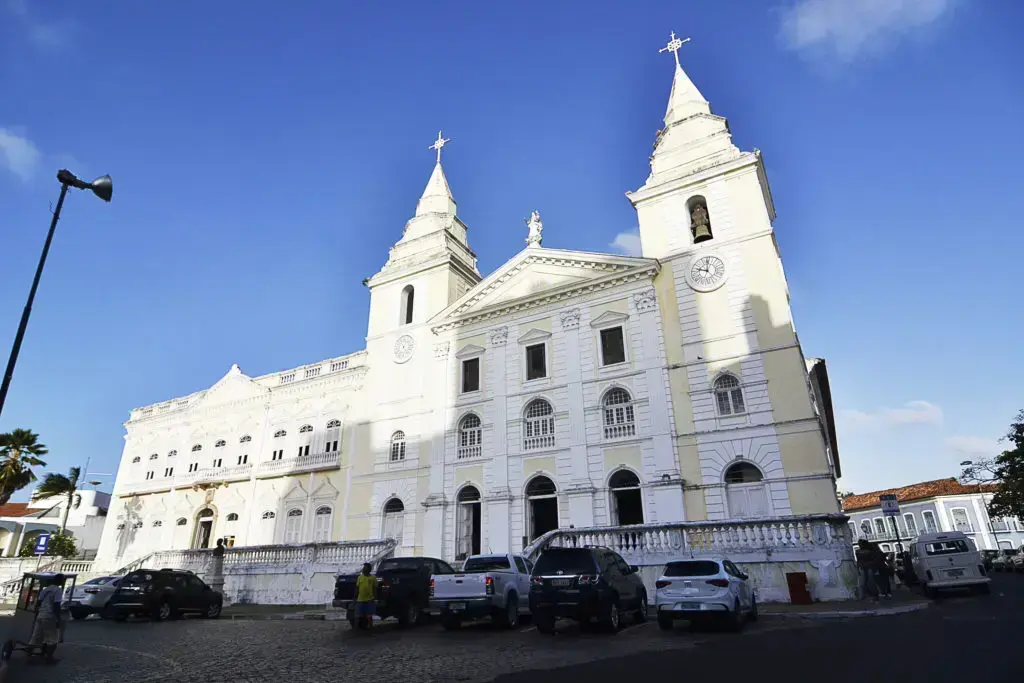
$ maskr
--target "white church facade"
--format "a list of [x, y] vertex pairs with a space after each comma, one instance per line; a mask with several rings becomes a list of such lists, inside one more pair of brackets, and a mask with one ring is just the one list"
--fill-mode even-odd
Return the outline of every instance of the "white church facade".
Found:
[[642, 257], [546, 249], [540, 215], [530, 218], [525, 249], [483, 278], [442, 167], [440, 134], [435, 167], [414, 212], [380, 272], [367, 280], [370, 305], [365, 350], [256, 378], [235, 367], [208, 389], [132, 411], [97, 565], [114, 567], [159, 550], [211, 547], [221, 537], [232, 547], [395, 538], [399, 554], [424, 554], [454, 560], [475, 552], [518, 551], [551, 529], [644, 523], [759, 518], [839, 512], [835, 486], [839, 461], [824, 361], [805, 359], [792, 323], [787, 286], [772, 226], [775, 214], [761, 155], [734, 147], [725, 119], [711, 113], [710, 106], [679, 65], [677, 57], [669, 103], [644, 186], [627, 195], [639, 215]]

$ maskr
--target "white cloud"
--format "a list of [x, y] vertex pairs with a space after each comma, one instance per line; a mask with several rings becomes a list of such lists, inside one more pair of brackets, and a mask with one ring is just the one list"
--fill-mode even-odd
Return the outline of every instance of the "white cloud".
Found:
[[943, 418], [943, 413], [940, 407], [923, 400], [908, 401], [901, 408], [893, 408], [883, 407], [871, 412], [867, 412], [855, 410], [840, 410], [840, 417], [847, 427], [863, 430], [880, 429], [897, 426], [914, 424], [933, 425], [941, 425]]
[[0, 168], [5, 168], [25, 181], [29, 181], [35, 172], [41, 157], [39, 150], [28, 138], [18, 134], [10, 129], [0, 127]]
[[962, 456], [969, 456], [964, 459], [993, 457], [1004, 450], [996, 439], [984, 437], [958, 435], [945, 438], [944, 445], [950, 450]]
[[629, 256], [640, 256], [642, 252], [641, 246], [641, 242], [638, 229], [630, 232], [619, 233], [609, 245], [612, 249]]
[[929, 26], [951, 11], [958, 0], [798, 0], [781, 9], [780, 35], [789, 48], [799, 51], [822, 49], [835, 54], [841, 61], [848, 61], [867, 52], [877, 52], [901, 37]]

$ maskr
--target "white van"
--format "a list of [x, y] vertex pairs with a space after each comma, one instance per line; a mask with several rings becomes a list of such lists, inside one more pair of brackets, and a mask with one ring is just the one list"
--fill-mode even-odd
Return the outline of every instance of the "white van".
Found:
[[911, 561], [914, 572], [928, 596], [934, 597], [939, 590], [955, 588], [970, 588], [982, 593], [989, 593], [991, 580], [986, 574], [981, 556], [975, 545], [964, 533], [958, 531], [921, 533], [910, 549]]

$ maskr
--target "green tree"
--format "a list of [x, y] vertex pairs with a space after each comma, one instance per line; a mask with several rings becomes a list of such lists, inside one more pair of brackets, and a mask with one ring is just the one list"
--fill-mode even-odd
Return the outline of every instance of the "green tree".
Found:
[[1013, 517], [1024, 518], [1024, 410], [1020, 410], [1002, 441], [1012, 447], [994, 458], [975, 462], [964, 462], [966, 466], [961, 475], [961, 481], [980, 484], [991, 483], [996, 484], [997, 488], [988, 506], [989, 515], [996, 517]]
[[29, 430], [15, 429], [8, 433], [0, 434], [0, 505], [6, 504], [14, 493], [35, 481], [36, 477], [31, 468], [47, 465], [40, 457], [48, 453], [46, 446], [38, 442], [38, 435]]
[[53, 497], [62, 497], [65, 504], [60, 530], [61, 534], [65, 533], [69, 513], [74, 503], [80, 482], [81, 468], [77, 467], [72, 467], [67, 475], [52, 473], [47, 473], [42, 483], [32, 495], [35, 500]]
[[[57, 556], [67, 558], [73, 558], [77, 556], [78, 552], [76, 544], [73, 537], [65, 534], [57, 533], [51, 535], [47, 549], [43, 556]], [[18, 555], [23, 558], [34, 556], [35, 537], [25, 539]]]

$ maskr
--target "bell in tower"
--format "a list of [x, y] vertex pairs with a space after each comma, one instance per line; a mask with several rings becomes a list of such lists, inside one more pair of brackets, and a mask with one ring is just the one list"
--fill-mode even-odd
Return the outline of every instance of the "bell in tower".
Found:
[[691, 230], [694, 244], [696, 244], [713, 239], [708, 212], [705, 201], [698, 197], [690, 202]]

